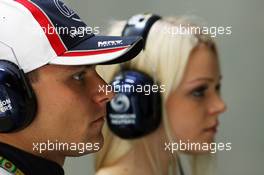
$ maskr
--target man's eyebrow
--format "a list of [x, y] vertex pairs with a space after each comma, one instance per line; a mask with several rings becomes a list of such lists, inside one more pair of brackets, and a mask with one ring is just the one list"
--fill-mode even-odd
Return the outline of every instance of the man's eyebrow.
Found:
[[66, 70], [70, 73], [78, 72], [85, 71], [87, 69], [94, 67], [94, 65], [85, 65], [81, 66], [73, 66]]

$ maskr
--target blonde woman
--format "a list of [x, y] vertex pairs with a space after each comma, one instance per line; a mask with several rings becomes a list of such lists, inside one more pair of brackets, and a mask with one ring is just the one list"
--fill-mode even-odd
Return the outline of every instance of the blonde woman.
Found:
[[[164, 175], [181, 173], [181, 166], [177, 166], [179, 154], [185, 153], [192, 157], [191, 161], [184, 164], [186, 174], [212, 174], [209, 171], [210, 153], [210, 149], [185, 149], [180, 151], [176, 151], [176, 144], [184, 143], [209, 144], [213, 143], [217, 132], [218, 120], [218, 116], [225, 111], [226, 107], [220, 95], [221, 77], [222, 79], [216, 47], [210, 36], [197, 33], [184, 33], [179, 34], [180, 27], [189, 27], [193, 26], [185, 18], [179, 18], [174, 17], [158, 19], [150, 28], [146, 38], [145, 49], [139, 56], [132, 61], [125, 64], [126, 68], [143, 72], [156, 79], [159, 84], [165, 86], [165, 92], [161, 92], [162, 104], [162, 121], [159, 127], [153, 132], [139, 139], [127, 140], [119, 138], [112, 133], [106, 125], [104, 129], [105, 143], [103, 148], [96, 157], [96, 175]], [[120, 71], [120, 66], [113, 66], [107, 69], [102, 66], [98, 70], [101, 75], [108, 80], [111, 81], [116, 73]], [[127, 22], [121, 21], [113, 24], [109, 34], [114, 35], [121, 35]], [[207, 155], [202, 157], [203, 161], [198, 158], [201, 155]]]

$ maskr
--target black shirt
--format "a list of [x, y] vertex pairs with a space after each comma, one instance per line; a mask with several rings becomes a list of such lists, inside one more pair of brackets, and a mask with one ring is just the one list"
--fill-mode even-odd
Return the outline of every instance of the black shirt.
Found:
[[47, 160], [41, 157], [36, 156], [14, 147], [0, 142], [0, 155], [11, 162], [26, 175], [64, 175], [64, 171], [60, 165], [55, 162]]

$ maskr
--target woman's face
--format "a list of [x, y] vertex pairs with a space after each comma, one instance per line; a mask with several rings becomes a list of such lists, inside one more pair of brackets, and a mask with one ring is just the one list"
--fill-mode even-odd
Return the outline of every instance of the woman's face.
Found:
[[[221, 82], [221, 75], [217, 57], [208, 47], [203, 44], [201, 44], [195, 48], [191, 54], [182, 80], [178, 87], [169, 95], [166, 104], [166, 109], [169, 122], [171, 125], [172, 133], [176, 138], [177, 142], [190, 143], [208, 144], [214, 141], [214, 139], [219, 124], [218, 115], [224, 112], [226, 108], [225, 104], [221, 98], [220, 94]], [[185, 152], [205, 152], [202, 150], [188, 150]]]

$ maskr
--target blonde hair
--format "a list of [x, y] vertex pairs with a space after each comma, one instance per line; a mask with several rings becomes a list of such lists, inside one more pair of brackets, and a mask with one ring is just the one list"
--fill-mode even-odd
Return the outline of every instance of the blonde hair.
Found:
[[[175, 140], [171, 133], [166, 114], [164, 102], [165, 102], [170, 92], [177, 88], [182, 79], [191, 52], [201, 43], [205, 44], [217, 55], [214, 42], [210, 36], [199, 34], [191, 34], [181, 35], [173, 33], [173, 28], [180, 25], [185, 26], [194, 26], [194, 24], [190, 24], [186, 18], [181, 18], [172, 17], [168, 18], [164, 18], [154, 23], [149, 32], [146, 42], [145, 49], [135, 58], [131, 61], [124, 64], [126, 68], [139, 70], [153, 77], [159, 84], [164, 85], [166, 90], [162, 95], [162, 107], [163, 111], [162, 118], [162, 123], [164, 130], [165, 139], [169, 141], [175, 142]], [[96, 170], [113, 164], [130, 150], [131, 150], [134, 142], [140, 142], [144, 145], [146, 153], [154, 171], [157, 175], [161, 175], [161, 172], [159, 160], [159, 156], [155, 154], [151, 154], [151, 149], [155, 149], [153, 145], [148, 144], [147, 140], [143, 137], [143, 138], [131, 141], [123, 140], [112, 134], [106, 126], [104, 126], [104, 130], [105, 144], [101, 151], [97, 154], [96, 161]], [[100, 75], [109, 82], [120, 69], [120, 65], [113, 65], [106, 68], [104, 66], [97, 68]], [[120, 21], [118, 22], [114, 22], [108, 34], [111, 35], [120, 35], [126, 23], [125, 21]], [[171, 161], [172, 173], [175, 174], [176, 164], [177, 159], [174, 157]], [[193, 173], [199, 175], [196, 163], [193, 163]], [[195, 157], [193, 162], [197, 162], [197, 158]], [[202, 175], [206, 174], [203, 170]]]

